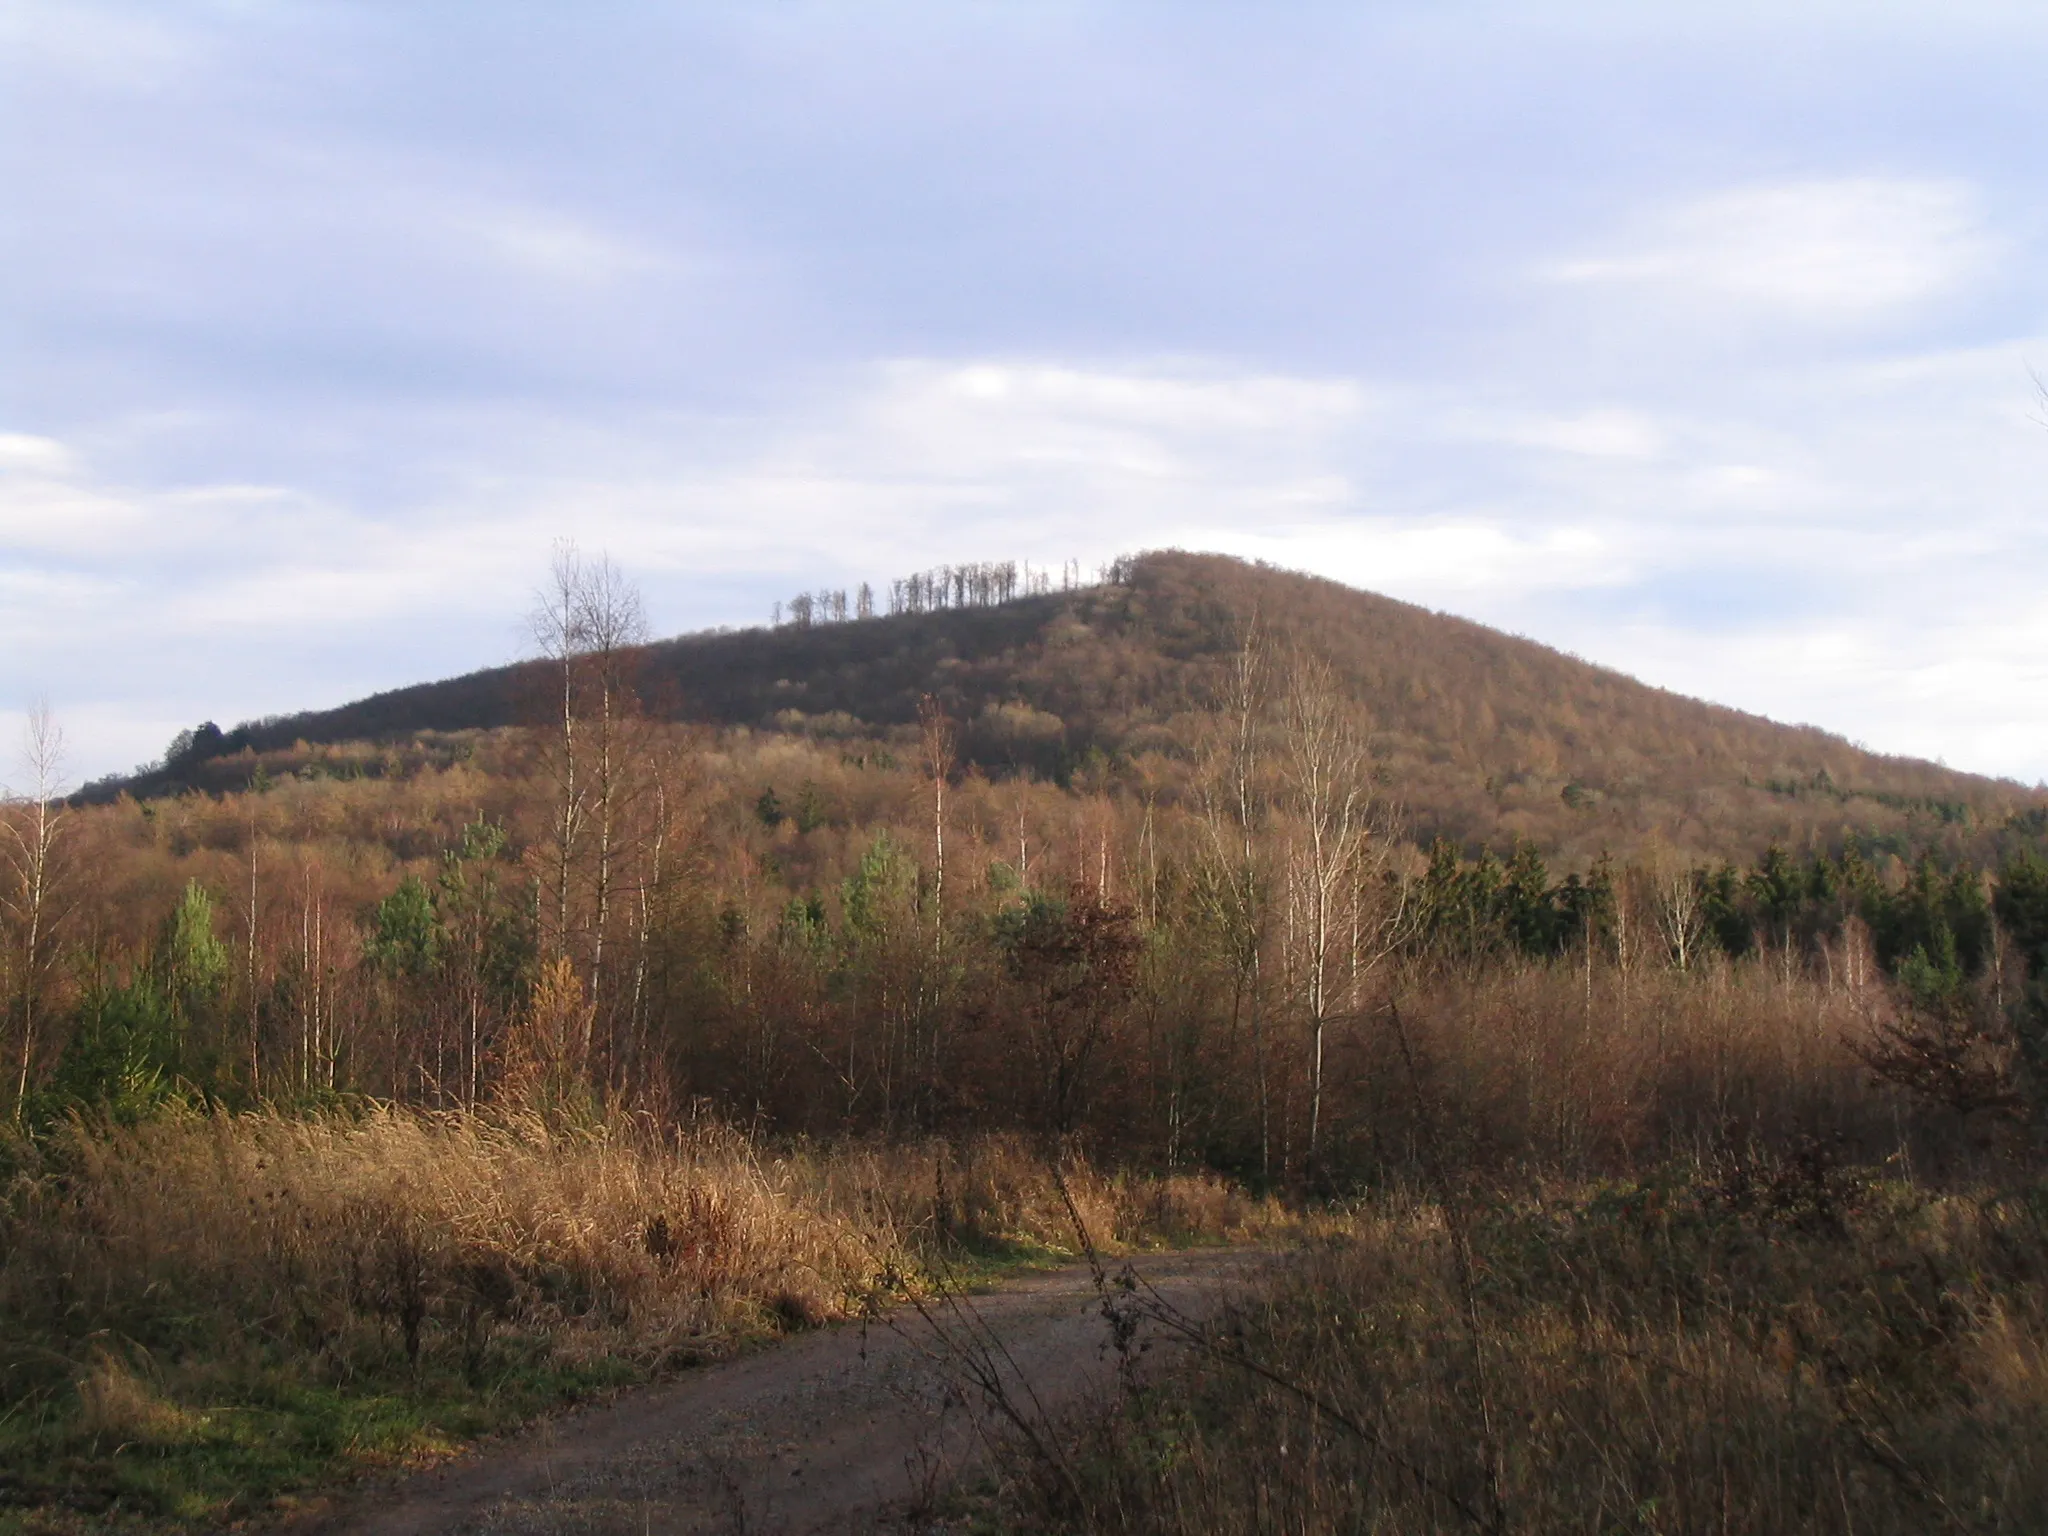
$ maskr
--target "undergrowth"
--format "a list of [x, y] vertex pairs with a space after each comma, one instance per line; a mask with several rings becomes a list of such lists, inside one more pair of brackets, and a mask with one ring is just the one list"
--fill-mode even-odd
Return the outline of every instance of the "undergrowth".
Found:
[[1811, 1150], [1675, 1168], [1639, 1181], [1498, 1190], [1487, 1197], [1379, 1198], [1357, 1209], [1348, 1234], [1315, 1246], [1217, 1323], [1193, 1324], [1140, 1293], [1122, 1300], [1195, 1347], [1064, 1426], [1059, 1456], [1009, 1454], [1004, 1527], [1155, 1536], [1267, 1531], [1791, 1533], [2048, 1530], [2048, 1188], [1943, 1194], [1876, 1170], [1843, 1170]]
[[[0, 1149], [0, 1531], [196, 1526], [293, 1506], [356, 1474], [426, 1463], [475, 1438], [591, 1392], [640, 1381], [859, 1311], [938, 1269], [968, 1278], [1063, 1254], [1070, 1218], [1043, 1160], [1015, 1140], [899, 1147], [770, 1145], [721, 1127], [666, 1134], [627, 1119], [565, 1128], [534, 1116], [478, 1117], [377, 1110], [319, 1116], [174, 1114], [129, 1127], [74, 1125]], [[1066, 1181], [1092, 1224], [1127, 1244], [1226, 1238], [1274, 1217], [1211, 1179], [1106, 1177], [1081, 1166]]]

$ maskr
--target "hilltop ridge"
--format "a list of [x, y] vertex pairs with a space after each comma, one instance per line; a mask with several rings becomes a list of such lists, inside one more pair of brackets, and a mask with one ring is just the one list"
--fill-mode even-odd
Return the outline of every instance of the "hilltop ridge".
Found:
[[[1530, 839], [1570, 859], [1660, 840], [1682, 851], [1736, 857], [1772, 841], [1812, 846], [1856, 835], [1881, 845], [1995, 839], [2008, 823], [2048, 815], [2048, 794], [1918, 761], [1872, 753], [1816, 727], [1787, 725], [1671, 692], [1484, 625], [1327, 580], [1216, 555], [1163, 550], [1121, 561], [1111, 582], [996, 602], [840, 622], [685, 635], [647, 645], [639, 656], [640, 692], [651, 714], [716, 726], [854, 739], [906, 730], [928, 692], [961, 724], [962, 759], [994, 775], [1022, 770], [1061, 780], [1083, 763], [1137, 765], [1181, 756], [1215, 701], [1250, 616], [1277, 642], [1320, 652], [1371, 722], [1376, 757], [1418, 840], [1443, 835], [1470, 848]], [[224, 736], [209, 760], [175, 765], [127, 786], [139, 794], [245, 783], [250, 759], [304, 745], [403, 742], [427, 733], [489, 731], [547, 717], [539, 663], [526, 662], [381, 693], [340, 707], [247, 724]]]

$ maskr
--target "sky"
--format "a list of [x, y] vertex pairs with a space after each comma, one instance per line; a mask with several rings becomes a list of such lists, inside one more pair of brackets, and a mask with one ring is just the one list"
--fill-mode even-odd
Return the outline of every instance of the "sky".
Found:
[[1832, 4], [1134, 3], [354, 3], [0, 1], [0, 745], [47, 699], [79, 780], [155, 759], [178, 728], [309, 708], [514, 659], [556, 539], [609, 554], [640, 587], [657, 633], [765, 622], [776, 599], [969, 559], [1100, 562], [1168, 545], [1253, 556], [1481, 620], [1682, 691], [1988, 775], [2048, 777], [2048, 299], [2048, 9], [2035, 4]]

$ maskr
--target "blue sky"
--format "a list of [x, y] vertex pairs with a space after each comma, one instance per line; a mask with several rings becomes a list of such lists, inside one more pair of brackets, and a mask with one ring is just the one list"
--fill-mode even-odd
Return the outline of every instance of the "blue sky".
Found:
[[0, 13], [0, 730], [41, 695], [65, 724], [78, 777], [152, 758], [177, 727], [308, 707], [510, 659], [555, 538], [609, 551], [643, 588], [657, 630], [762, 622], [776, 597], [964, 559], [1084, 560], [1165, 544], [1250, 554], [1481, 619], [1688, 692], [2026, 783], [2048, 778], [2048, 425], [2028, 369], [2048, 370], [2048, 14], [2037, 5], [1654, 5], [1135, 4], [350, 5], [12, 0]]

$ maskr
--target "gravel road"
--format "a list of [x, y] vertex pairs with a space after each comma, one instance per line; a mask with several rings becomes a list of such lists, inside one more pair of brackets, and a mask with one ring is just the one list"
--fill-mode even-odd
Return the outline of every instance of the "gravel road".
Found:
[[[561, 1418], [469, 1458], [367, 1495], [322, 1523], [321, 1536], [422, 1536], [461, 1532], [478, 1536], [688, 1533], [902, 1532], [930, 1528], [924, 1510], [976, 1462], [992, 1412], [987, 1395], [961, 1367], [960, 1341], [978, 1336], [980, 1360], [994, 1363], [1011, 1398], [1031, 1411], [1054, 1410], [1112, 1379], [1117, 1363], [1092, 1277], [1080, 1268], [1032, 1276], [925, 1316], [906, 1308], [885, 1322], [843, 1326], [808, 1335]], [[1135, 1265], [1142, 1278], [1184, 1313], [1207, 1312], [1265, 1256], [1239, 1251], [1206, 1251], [1148, 1257]]]

